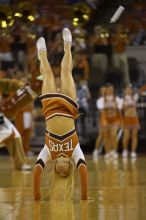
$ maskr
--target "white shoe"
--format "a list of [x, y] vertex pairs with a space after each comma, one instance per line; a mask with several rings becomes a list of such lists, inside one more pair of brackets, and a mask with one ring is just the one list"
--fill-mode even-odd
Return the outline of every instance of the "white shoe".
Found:
[[111, 157], [114, 159], [118, 159], [118, 153], [114, 150], [113, 149], [110, 153]]
[[131, 158], [132, 159], [136, 159], [137, 157], [137, 156], [136, 152], [131, 152], [131, 156], [130, 154]]
[[47, 49], [46, 46], [45, 39], [42, 37], [40, 37], [37, 42], [37, 46], [36, 44], [37, 48], [38, 51], [42, 50], [46, 50]]
[[22, 171], [30, 171], [32, 169], [30, 165], [26, 164], [23, 164], [20, 169]]
[[72, 35], [69, 29], [68, 28], [64, 28], [63, 31], [62, 36], [63, 34], [63, 38], [65, 44], [66, 43], [72, 44]]
[[106, 160], [109, 160], [111, 155], [109, 154], [111, 153], [106, 153], [104, 156], [105, 161]]
[[40, 59], [39, 56], [39, 52], [43, 50], [47, 51], [45, 50], [47, 50], [45, 40], [43, 37], [40, 37], [37, 42], [36, 46], [37, 46], [38, 55], [38, 59]]
[[125, 159], [127, 159], [128, 155], [128, 151], [127, 150], [123, 150], [122, 154], [122, 158]]

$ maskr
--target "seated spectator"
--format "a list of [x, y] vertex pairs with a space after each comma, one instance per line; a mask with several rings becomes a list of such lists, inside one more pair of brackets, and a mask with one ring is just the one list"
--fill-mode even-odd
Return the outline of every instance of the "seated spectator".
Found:
[[125, 53], [126, 47], [129, 41], [128, 40], [128, 36], [124, 34], [123, 29], [124, 28], [120, 25], [119, 24], [116, 28], [115, 33], [112, 37], [113, 51], [114, 51], [113, 56], [113, 66], [121, 71], [123, 75], [123, 79], [124, 85], [128, 84], [129, 82], [129, 70], [127, 58]]
[[98, 83], [104, 84], [104, 79], [105, 73], [107, 69], [108, 63], [108, 58], [106, 52], [105, 54], [105, 49], [102, 48], [108, 46], [108, 39], [103, 35], [104, 31], [102, 27], [100, 26], [95, 26], [93, 35], [90, 37], [89, 42], [89, 47], [92, 49], [93, 53], [91, 57], [91, 63], [93, 71], [98, 72]]

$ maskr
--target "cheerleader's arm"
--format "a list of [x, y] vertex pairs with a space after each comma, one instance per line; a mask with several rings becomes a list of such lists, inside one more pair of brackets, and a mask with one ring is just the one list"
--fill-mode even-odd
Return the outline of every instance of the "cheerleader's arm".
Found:
[[76, 164], [77, 168], [79, 172], [81, 185], [81, 196], [82, 200], [87, 200], [88, 198], [88, 179], [87, 168], [84, 155], [80, 147], [79, 142], [75, 149], [73, 153], [72, 157], [74, 160]]

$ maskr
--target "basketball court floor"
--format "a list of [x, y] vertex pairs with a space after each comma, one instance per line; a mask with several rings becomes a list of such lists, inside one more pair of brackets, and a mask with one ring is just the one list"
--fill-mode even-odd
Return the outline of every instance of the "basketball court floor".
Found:
[[[42, 200], [39, 202], [35, 202], [33, 198], [33, 190], [32, 186], [33, 178], [32, 172], [25, 172], [15, 171], [13, 168], [13, 163], [9, 156], [0, 156], [0, 220], [145, 220], [146, 218], [146, 155], [138, 157], [137, 161], [133, 161], [129, 160], [126, 164], [120, 158], [118, 162], [112, 161], [106, 164], [102, 156], [99, 159], [96, 163], [92, 161], [91, 156], [87, 156], [87, 161], [89, 176], [89, 196], [92, 200], [84, 201], [80, 201], [80, 187], [78, 174], [76, 175], [74, 200], [70, 201], [49, 201], [48, 196], [50, 166], [48, 165], [45, 170], [42, 181]], [[29, 163], [33, 166], [36, 158], [29, 159]]]

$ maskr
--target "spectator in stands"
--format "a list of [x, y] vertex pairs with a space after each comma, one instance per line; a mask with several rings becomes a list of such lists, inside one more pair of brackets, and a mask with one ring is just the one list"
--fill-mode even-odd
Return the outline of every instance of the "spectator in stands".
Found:
[[112, 36], [113, 52], [113, 66], [123, 74], [123, 81], [124, 85], [128, 84], [129, 82], [129, 70], [127, 58], [125, 53], [126, 45], [127, 45], [129, 41], [128, 42], [128, 37], [125, 33], [124, 35], [123, 27], [121, 25], [117, 25], [115, 30], [115, 34]]
[[97, 81], [102, 84], [104, 81], [105, 74], [107, 70], [108, 62], [108, 58], [106, 54], [104, 52], [103, 46], [107, 46], [108, 44], [108, 39], [105, 37], [104, 32], [105, 32], [103, 28], [100, 26], [95, 26], [94, 29], [94, 33], [89, 38], [89, 46], [91, 49], [93, 53], [91, 57], [91, 63], [93, 71], [98, 72], [98, 76]]

